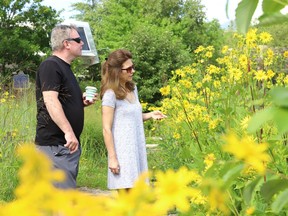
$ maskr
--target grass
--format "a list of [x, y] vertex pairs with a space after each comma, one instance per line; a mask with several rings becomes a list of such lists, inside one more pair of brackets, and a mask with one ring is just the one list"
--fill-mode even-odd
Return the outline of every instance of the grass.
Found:
[[0, 107], [1, 124], [0, 129], [0, 194], [0, 200], [5, 201], [10, 201], [14, 199], [14, 191], [18, 183], [18, 178], [17, 173], [19, 169], [21, 162], [15, 153], [15, 149], [22, 143], [27, 142], [33, 142], [35, 134], [36, 114], [36, 108], [35, 99], [33, 91], [27, 90], [21, 92], [17, 91], [10, 90], [9, 92], [5, 91], [0, 96], [1, 100]]
[[[8, 202], [14, 199], [14, 191], [18, 184], [18, 178], [17, 173], [19, 169], [21, 162], [15, 154], [15, 149], [24, 142], [34, 143], [36, 120], [36, 106], [34, 88], [32, 85], [30, 89], [22, 92], [16, 92], [10, 89], [9, 96], [5, 97], [3, 91], [0, 97], [0, 99], [6, 97], [5, 102], [0, 103], [1, 128], [0, 126], [0, 201], [4, 202]], [[82, 155], [80, 161], [79, 173], [77, 181], [78, 187], [85, 187], [106, 190], [107, 188], [107, 154], [103, 138], [102, 130], [101, 107], [101, 102], [99, 101], [93, 105], [85, 108], [85, 122], [83, 131], [81, 137]], [[149, 171], [159, 167], [163, 160], [159, 150], [151, 149], [153, 150], [148, 149], [148, 159]], [[146, 132], [148, 143], [156, 143], [160, 141], [153, 138], [149, 139], [149, 131]]]
[[96, 189], [106, 190], [107, 188], [107, 165], [106, 158], [95, 158], [95, 160], [86, 159], [82, 157], [80, 162], [79, 173], [77, 180], [77, 186], [79, 187], [98, 188]]

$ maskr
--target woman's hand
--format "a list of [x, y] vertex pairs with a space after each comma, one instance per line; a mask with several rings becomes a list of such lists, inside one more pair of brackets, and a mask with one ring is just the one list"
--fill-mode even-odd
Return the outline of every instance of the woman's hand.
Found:
[[112, 157], [114, 158], [111, 158], [110, 157], [108, 166], [110, 170], [113, 174], [119, 174], [120, 172], [120, 168], [119, 163], [117, 159], [118, 158]]
[[165, 115], [160, 111], [157, 110], [155, 111], [150, 112], [151, 116], [151, 118], [155, 119], [156, 120], [160, 120], [167, 117], [166, 115]]

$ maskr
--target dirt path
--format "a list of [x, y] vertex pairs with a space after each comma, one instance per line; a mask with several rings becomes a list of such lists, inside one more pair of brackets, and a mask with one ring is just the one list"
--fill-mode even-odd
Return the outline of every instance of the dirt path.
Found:
[[111, 191], [107, 190], [105, 190], [97, 189], [84, 187], [81, 187], [77, 188], [79, 191], [87, 193], [94, 195], [110, 195], [111, 193]]

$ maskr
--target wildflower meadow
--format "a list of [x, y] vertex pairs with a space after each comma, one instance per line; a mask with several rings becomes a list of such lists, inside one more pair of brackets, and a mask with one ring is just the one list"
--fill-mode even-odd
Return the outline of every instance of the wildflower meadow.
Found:
[[[200, 46], [194, 51], [196, 58], [191, 64], [173, 71], [173, 76], [160, 91], [163, 97], [160, 107], [148, 107], [148, 109], [161, 109], [168, 117], [151, 125], [146, 125], [146, 135], [160, 138], [156, 149], [154, 161], [149, 173], [144, 173], [131, 191], [95, 196], [75, 190], [56, 190], [50, 182], [63, 180], [63, 174], [52, 169], [50, 162], [45, 156], [36, 151], [32, 143], [35, 120], [23, 118], [25, 112], [36, 113], [30, 102], [21, 105], [21, 114], [12, 114], [19, 105], [16, 98], [3, 90], [1, 94], [0, 111], [5, 120], [0, 130], [1, 139], [0, 162], [6, 166], [14, 167], [14, 173], [18, 172], [18, 179], [13, 184], [15, 198], [8, 202], [0, 202], [0, 215], [13, 216], [20, 212], [24, 216], [56, 215], [78, 216], [110, 215], [125, 216], [199, 215], [285, 215], [288, 211], [288, 179], [287, 174], [288, 152], [287, 148], [288, 114], [288, 70], [288, 51], [271, 48], [269, 44], [273, 39], [269, 33], [259, 31], [251, 28], [246, 35], [233, 34], [233, 47], [224, 46], [218, 56], [212, 46], [205, 47]], [[7, 153], [7, 144], [13, 146]], [[144, 183], [148, 176], [151, 184]], [[6, 174], [1, 171], [1, 179]], [[16, 164], [14, 158], [20, 158]]]

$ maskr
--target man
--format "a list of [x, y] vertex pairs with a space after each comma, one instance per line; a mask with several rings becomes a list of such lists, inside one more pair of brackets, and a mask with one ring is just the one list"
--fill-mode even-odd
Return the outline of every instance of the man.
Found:
[[81, 55], [83, 43], [79, 35], [75, 26], [59, 25], [52, 30], [51, 37], [52, 56], [51, 56], [41, 63], [37, 72], [36, 81], [37, 118], [37, 124], [35, 141], [37, 148], [47, 154], [53, 162], [54, 168], [63, 170], [66, 174], [66, 178], [64, 182], [55, 182], [54, 185], [58, 188], [76, 188], [76, 180], [78, 173], [79, 161], [81, 153], [80, 140], [80, 135], [82, 131], [84, 122], [84, 107], [93, 104], [98, 96], [96, 94], [92, 102], [85, 100], [78, 83], [70, 67], [71, 62], [77, 57]]

